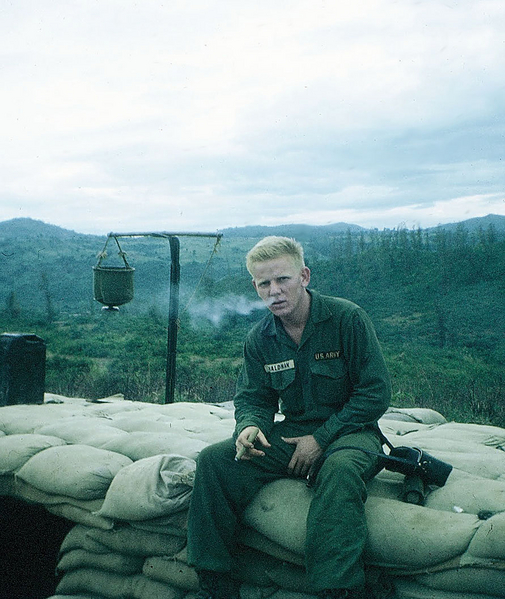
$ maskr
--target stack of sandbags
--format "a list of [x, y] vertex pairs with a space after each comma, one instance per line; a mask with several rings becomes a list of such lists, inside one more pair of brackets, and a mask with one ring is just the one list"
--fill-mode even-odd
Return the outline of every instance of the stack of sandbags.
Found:
[[[62, 544], [58, 572], [61, 579], [54, 599], [133, 599], [180, 598], [198, 591], [197, 575], [186, 560], [186, 520], [198, 452], [208, 444], [231, 436], [234, 425], [232, 407], [185, 403], [161, 405], [125, 401], [118, 396], [94, 402], [48, 395], [43, 406], [8, 406], [0, 409], [0, 492], [44, 505], [46, 509], [76, 523]], [[418, 447], [455, 466], [444, 488], [431, 488], [424, 507], [400, 502], [403, 475], [384, 470], [369, 485], [367, 512], [369, 539], [365, 556], [371, 581], [380, 588], [391, 580], [399, 599], [480, 599], [505, 596], [505, 430], [496, 427], [450, 423], [433, 410], [393, 408], [381, 420], [381, 428], [393, 445]], [[312, 595], [304, 570], [305, 519], [313, 492], [300, 480], [279, 480], [265, 487], [246, 510], [239, 538], [241, 545], [234, 574], [242, 582], [241, 599], [293, 599]]]
[[[95, 402], [46, 395], [46, 403], [42, 405], [24, 405], [8, 406], [0, 408], [0, 493], [13, 495], [25, 500], [43, 504], [50, 512], [76, 522], [104, 529], [112, 529], [115, 520], [123, 518], [125, 513], [115, 514], [114, 509], [120, 508], [114, 500], [115, 489], [141, 474], [145, 478], [131, 484], [131, 488], [137, 490], [138, 505], [148, 509], [138, 497], [138, 493], [150, 494], [149, 514], [143, 514], [141, 519], [152, 518], [156, 508], [152, 494], [153, 485], [158, 484], [159, 489], [166, 490], [165, 495], [158, 498], [158, 504], [173, 511], [175, 506], [172, 491], [178, 484], [181, 470], [194, 472], [195, 459], [202, 448], [215, 440], [221, 440], [231, 435], [234, 424], [231, 410], [204, 404], [187, 404], [156, 405], [139, 402], [128, 402], [116, 396]], [[108, 489], [116, 475], [126, 466], [131, 466], [116, 483], [105, 509], [101, 509]], [[185, 504], [187, 508], [192, 481], [186, 480]], [[175, 469], [179, 477], [176, 482], [170, 469]], [[180, 501], [176, 508], [180, 511], [183, 507]], [[139, 461], [141, 465], [135, 468], [133, 464]]]
[[114, 530], [105, 530], [79, 525], [72, 529], [66, 537], [61, 547], [58, 571], [63, 574], [57, 588], [57, 594], [65, 596], [85, 596], [118, 598], [153, 599], [180, 599], [187, 593], [183, 589], [157, 580], [143, 574], [145, 560], [157, 556], [164, 556], [165, 559], [174, 557], [186, 544], [184, 533], [176, 534], [149, 532], [126, 525], [117, 526]]
[[[443, 511], [400, 502], [394, 499], [370, 495], [366, 507], [369, 535], [365, 558], [367, 564], [388, 572], [395, 579], [407, 579], [414, 591], [397, 593], [399, 597], [446, 597], [435, 591], [468, 592], [480, 595], [505, 597], [505, 513], [497, 513], [484, 522], [475, 514]], [[244, 522], [260, 535], [250, 536], [245, 532], [242, 541], [250, 546], [299, 566], [298, 580], [304, 580], [302, 563], [305, 534], [305, 521], [312, 495], [304, 484], [294, 480], [280, 480], [265, 487], [245, 512]], [[293, 577], [290, 587], [295, 588], [297, 578]]]
[[48, 395], [43, 406], [28, 405], [10, 406], [0, 409], [0, 493], [44, 505], [48, 511], [76, 523], [62, 546], [58, 569], [61, 579], [57, 592], [76, 598], [81, 596], [132, 597], [139, 599], [176, 598], [187, 594], [176, 586], [165, 584], [143, 574], [145, 559], [157, 556], [171, 557], [185, 547], [187, 513], [195, 472], [195, 459], [201, 449], [210, 443], [230, 436], [234, 427], [232, 411], [218, 406], [178, 404], [168, 406], [129, 402], [117, 397], [92, 402]]
[[[381, 428], [394, 446], [421, 447], [435, 457], [453, 464], [454, 468], [445, 486], [431, 488], [424, 507], [397, 501], [402, 489], [403, 478], [400, 474], [384, 470], [369, 485], [369, 496], [366, 506], [369, 535], [365, 558], [373, 577], [378, 569], [387, 573], [399, 599], [475, 599], [487, 597], [505, 597], [505, 453], [502, 449], [505, 442], [505, 430], [497, 427], [447, 423], [441, 417], [437, 425], [437, 415], [420, 410], [393, 410], [381, 420]], [[298, 571], [289, 584], [283, 579], [284, 587], [304, 589], [303, 556], [306, 518], [313, 492], [300, 480], [279, 480], [263, 488], [245, 512], [242, 543], [290, 563]], [[416, 421], [422, 415], [426, 416], [426, 423]], [[398, 421], [392, 419], [398, 411], [401, 415]]]

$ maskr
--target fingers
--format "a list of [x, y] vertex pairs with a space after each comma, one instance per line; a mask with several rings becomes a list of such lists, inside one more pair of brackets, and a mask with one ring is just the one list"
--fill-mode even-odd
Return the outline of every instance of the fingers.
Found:
[[[306, 478], [315, 461], [322, 451], [318, 443], [312, 435], [307, 435], [300, 437], [281, 437], [284, 442], [291, 445], [295, 445], [295, 449], [288, 464], [287, 469], [288, 473], [296, 477]], [[268, 448], [271, 446], [264, 434], [258, 427], [250, 426], [242, 430], [237, 438], [236, 443], [237, 454], [235, 458], [237, 461], [242, 460], [249, 460], [254, 457], [261, 457], [265, 456], [265, 452], [257, 446]]]
[[303, 460], [297, 459], [293, 456], [293, 457], [288, 465], [288, 471], [292, 476], [304, 478], [308, 475], [308, 473], [311, 465], [307, 463]]
[[289, 474], [296, 477], [300, 477], [304, 478], [307, 476], [312, 465], [312, 461], [306, 456], [295, 450], [287, 468]]
[[304, 459], [301, 454], [299, 444], [302, 438], [298, 437], [291, 438], [281, 437], [284, 442], [288, 444], [297, 446], [287, 467], [288, 473], [296, 477], [301, 476], [301, 477], [306, 476], [305, 470], [309, 468], [305, 466]]
[[306, 478], [318, 457], [322, 454], [322, 449], [312, 435], [307, 435], [307, 436], [291, 438], [282, 438], [285, 443], [297, 445], [287, 468], [289, 473], [294, 476]]
[[296, 437], [292, 438], [281, 437], [281, 439], [285, 442], [289, 444], [295, 444], [295, 445], [300, 441], [300, 437]]
[[264, 447], [270, 447], [270, 444], [264, 435], [258, 427], [251, 426], [245, 428], [239, 435], [236, 441], [236, 445], [237, 453], [235, 457], [236, 461], [243, 459], [247, 460], [254, 456], [263, 456], [266, 454], [254, 446], [254, 442], [257, 441]]
[[246, 427], [240, 434], [237, 439], [236, 443], [236, 447], [237, 451], [235, 458], [237, 461], [246, 457], [246, 453], [251, 450], [254, 446], [254, 442], [259, 433], [259, 427]]
[[296, 477], [303, 477], [307, 475], [310, 466], [306, 463], [305, 457], [301, 451], [301, 447], [299, 446], [300, 438], [297, 437], [293, 438], [286, 438], [282, 437], [283, 441], [289, 444], [297, 446], [288, 465], [287, 469], [290, 474]]
[[267, 448], [271, 447], [271, 445], [268, 441], [264, 434], [260, 430], [258, 434], [257, 439], [263, 447]]

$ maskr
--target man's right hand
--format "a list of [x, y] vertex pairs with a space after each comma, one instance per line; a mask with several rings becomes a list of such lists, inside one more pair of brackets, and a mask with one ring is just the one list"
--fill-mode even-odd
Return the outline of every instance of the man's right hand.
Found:
[[258, 431], [256, 439], [263, 447], [267, 448], [271, 446], [270, 444], [261, 430], [254, 426], [245, 427], [238, 436], [236, 442], [237, 456], [245, 449], [244, 453], [237, 459], [243, 459], [248, 460], [255, 456], [263, 456], [266, 454], [262, 450], [255, 448], [254, 443], [248, 439], [257, 429]]

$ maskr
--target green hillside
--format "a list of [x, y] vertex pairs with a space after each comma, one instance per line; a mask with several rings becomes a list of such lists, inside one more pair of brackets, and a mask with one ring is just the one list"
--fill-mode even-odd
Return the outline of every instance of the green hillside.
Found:
[[[215, 239], [181, 237], [181, 292], [176, 394], [177, 399], [197, 401], [225, 401], [231, 399], [240, 362], [243, 337], [251, 324], [263, 315], [243, 263], [246, 251], [264, 234], [296, 235], [305, 244], [307, 261], [313, 274], [311, 286], [325, 293], [346, 297], [362, 305], [374, 320], [392, 374], [395, 404], [433, 407], [450, 418], [505, 425], [504, 379], [505, 347], [505, 217], [493, 216], [433, 229], [368, 230], [339, 224], [331, 227], [251, 227], [226, 231], [214, 255]], [[151, 238], [119, 239], [135, 272], [135, 299], [116, 314], [105, 314], [92, 296], [92, 267], [107, 238], [78, 234], [26, 218], [0, 223], [0, 328], [4, 331], [36, 332], [48, 342], [47, 391], [94, 398], [120, 392], [132, 399], [164, 400], [170, 254], [168, 240]], [[113, 245], [109, 243], [107, 264], [122, 264]]]

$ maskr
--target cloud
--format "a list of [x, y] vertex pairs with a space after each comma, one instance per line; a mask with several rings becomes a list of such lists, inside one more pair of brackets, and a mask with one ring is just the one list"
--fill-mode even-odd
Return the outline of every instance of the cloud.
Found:
[[[193, 230], [260, 223], [313, 222], [344, 216], [359, 224], [375, 219], [376, 226], [384, 226], [397, 216], [431, 222], [431, 208], [439, 202], [455, 211], [464, 197], [493, 198], [504, 190], [503, 155], [505, 88], [503, 84], [505, 8], [500, 0], [440, 0], [413, 1], [368, 0], [325, 2], [318, 0], [240, 3], [230, 0], [156, 2], [22, 0], [4, 8], [0, 31], [0, 64], [3, 86], [0, 122], [5, 142], [0, 150], [0, 219], [29, 216], [87, 232], [105, 232], [118, 227], [159, 229], [161, 224]], [[442, 211], [442, 217], [457, 221], [458, 213]], [[499, 199], [488, 204], [505, 213]]]
[[[492, 214], [504, 214], [505, 197], [501, 194], [477, 196], [469, 196], [420, 204], [413, 204], [393, 205], [385, 208], [369, 206], [364, 209], [345, 208], [318, 212], [316, 224], [321, 225], [339, 222], [355, 223], [366, 228], [401, 228], [432, 227], [444, 223], [456, 222], [470, 218]], [[289, 222], [298, 223], [305, 223], [310, 217], [310, 213], [293, 214]]]

